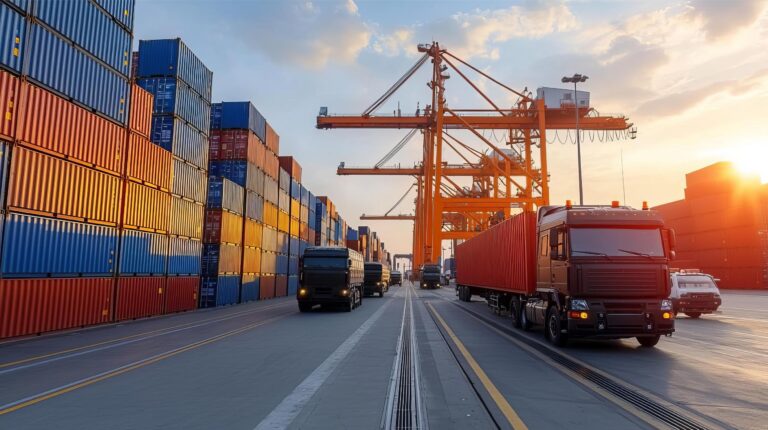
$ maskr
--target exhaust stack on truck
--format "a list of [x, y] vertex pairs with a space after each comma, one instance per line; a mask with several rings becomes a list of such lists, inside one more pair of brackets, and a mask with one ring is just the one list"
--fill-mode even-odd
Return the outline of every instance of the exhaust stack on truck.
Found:
[[636, 337], [642, 346], [653, 347], [662, 335], [671, 335], [675, 328], [671, 302], [667, 299], [670, 292], [668, 261], [674, 255], [674, 232], [664, 228], [663, 219], [657, 212], [621, 207], [615, 201], [613, 206], [544, 206], [536, 213], [521, 213], [493, 227], [458, 246], [456, 250], [456, 281], [459, 298], [468, 302], [472, 295], [483, 296], [496, 311], [508, 311], [517, 327], [528, 329], [534, 324], [543, 325], [546, 338], [556, 345], [563, 345], [572, 337], [586, 337], [612, 339]]

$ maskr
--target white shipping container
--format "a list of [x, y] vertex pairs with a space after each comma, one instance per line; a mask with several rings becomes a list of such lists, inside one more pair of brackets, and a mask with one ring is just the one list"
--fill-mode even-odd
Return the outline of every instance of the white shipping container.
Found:
[[[546, 107], [551, 108], [570, 107], [574, 107], [574, 90], [572, 89], [553, 88], [547, 87], [542, 87], [537, 89], [536, 98], [544, 100]], [[590, 93], [586, 91], [576, 91], [576, 95], [578, 102], [578, 106], [581, 108], [588, 108], [590, 105]]]

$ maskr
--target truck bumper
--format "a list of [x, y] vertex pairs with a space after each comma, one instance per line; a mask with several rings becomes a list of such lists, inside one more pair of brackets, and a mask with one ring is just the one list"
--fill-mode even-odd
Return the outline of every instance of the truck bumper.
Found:
[[325, 304], [345, 304], [349, 302], [349, 297], [313, 297], [297, 297], [297, 301], [300, 303], [309, 303], [322, 305]]
[[671, 299], [672, 301], [675, 312], [692, 312], [711, 313], [717, 310], [722, 303], [721, 298], [707, 298], [703, 299], [682, 297], [677, 299]]
[[569, 336], [574, 337], [612, 339], [661, 335], [671, 335], [674, 331], [674, 317], [668, 312], [669, 318], [665, 319], [662, 311], [650, 311], [638, 314], [614, 314], [598, 311], [587, 311], [588, 317], [585, 319], [568, 316], [567, 325]]
[[384, 287], [383, 286], [375, 285], [365, 285], [363, 288], [363, 294], [367, 296], [372, 295], [376, 293], [380, 293], [384, 291]]

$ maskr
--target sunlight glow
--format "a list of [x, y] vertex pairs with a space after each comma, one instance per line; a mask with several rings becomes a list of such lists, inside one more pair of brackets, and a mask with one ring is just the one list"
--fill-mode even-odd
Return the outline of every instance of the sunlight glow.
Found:
[[751, 145], [734, 148], [729, 157], [739, 171], [745, 174], [754, 174], [759, 175], [762, 183], [768, 183], [768, 143], [761, 145]]

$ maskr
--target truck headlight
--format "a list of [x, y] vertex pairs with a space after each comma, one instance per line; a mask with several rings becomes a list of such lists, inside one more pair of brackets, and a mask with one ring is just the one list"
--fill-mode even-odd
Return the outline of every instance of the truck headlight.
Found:
[[299, 294], [300, 296], [304, 296], [307, 295], [307, 289], [303, 288], [299, 290]]
[[570, 306], [571, 310], [580, 311], [585, 311], [589, 309], [587, 301], [582, 299], [572, 299], [571, 302]]
[[674, 308], [673, 307], [671, 300], [667, 299], [665, 299], [661, 301], [661, 310], [664, 311], [670, 311]]
[[347, 289], [342, 289], [340, 292], [341, 295], [343, 296], [347, 296], [349, 292]]

